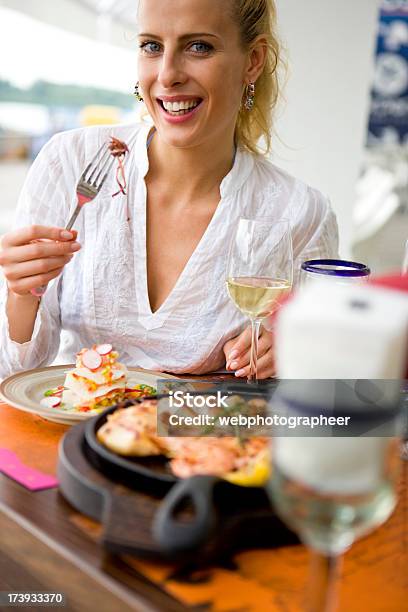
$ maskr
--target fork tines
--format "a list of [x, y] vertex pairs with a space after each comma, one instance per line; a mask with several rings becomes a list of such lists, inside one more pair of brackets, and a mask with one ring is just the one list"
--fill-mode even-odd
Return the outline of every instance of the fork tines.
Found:
[[[104, 143], [99, 149], [92, 160], [88, 165], [82, 175], [80, 180], [94, 187], [99, 190], [102, 186], [115, 160], [112, 156], [108, 145]], [[103, 178], [100, 182], [99, 179], [103, 174]]]

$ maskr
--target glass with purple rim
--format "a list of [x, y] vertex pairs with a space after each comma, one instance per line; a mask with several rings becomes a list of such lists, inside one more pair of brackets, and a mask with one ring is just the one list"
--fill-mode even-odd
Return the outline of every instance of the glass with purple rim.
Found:
[[306, 285], [312, 282], [322, 282], [327, 281], [342, 284], [348, 284], [351, 282], [363, 282], [368, 280], [371, 271], [366, 264], [338, 259], [317, 259], [315, 260], [309, 260], [304, 262], [301, 267], [302, 275], [301, 281], [302, 285]]

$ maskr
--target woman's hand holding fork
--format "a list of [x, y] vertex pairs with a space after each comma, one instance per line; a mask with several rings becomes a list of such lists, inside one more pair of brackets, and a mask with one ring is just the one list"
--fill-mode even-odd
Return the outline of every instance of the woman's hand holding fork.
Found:
[[67, 231], [61, 228], [34, 225], [10, 232], [4, 235], [1, 241], [0, 262], [8, 287], [8, 298], [6, 308], [9, 326], [9, 335], [12, 340], [21, 344], [29, 341], [32, 336], [40, 299], [32, 294], [36, 287], [45, 285], [60, 275], [66, 264], [70, 262], [73, 256], [82, 247], [76, 241], [77, 234], [75, 230]]

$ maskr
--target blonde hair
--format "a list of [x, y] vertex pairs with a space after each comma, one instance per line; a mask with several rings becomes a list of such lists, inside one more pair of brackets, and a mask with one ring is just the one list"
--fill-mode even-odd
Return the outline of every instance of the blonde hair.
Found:
[[[276, 24], [277, 18], [275, 0], [232, 0], [232, 17], [239, 27], [242, 45], [247, 50], [251, 50], [251, 45], [259, 35], [265, 36], [267, 43], [267, 55], [263, 71], [256, 82], [254, 105], [252, 111], [245, 110], [244, 105], [246, 90], [237, 121], [235, 133], [237, 144], [254, 153], [265, 155], [270, 152], [273, 127], [273, 112], [276, 107], [280, 92], [279, 68], [285, 65], [282, 59], [281, 46], [276, 31]], [[259, 140], [263, 137], [265, 146], [262, 150], [259, 144]]]

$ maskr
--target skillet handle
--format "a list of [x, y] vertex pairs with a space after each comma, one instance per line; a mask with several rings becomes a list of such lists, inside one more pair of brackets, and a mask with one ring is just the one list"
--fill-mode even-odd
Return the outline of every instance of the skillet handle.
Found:
[[[213, 496], [215, 485], [222, 479], [212, 476], [195, 476], [181, 481], [172, 487], [170, 491], [163, 500], [154, 517], [153, 524], [153, 538], [164, 553], [171, 556], [190, 551], [198, 547], [207, 540], [215, 528], [217, 519]], [[174, 516], [180, 504], [186, 500], [193, 509], [194, 515], [186, 521], [179, 520]]]

